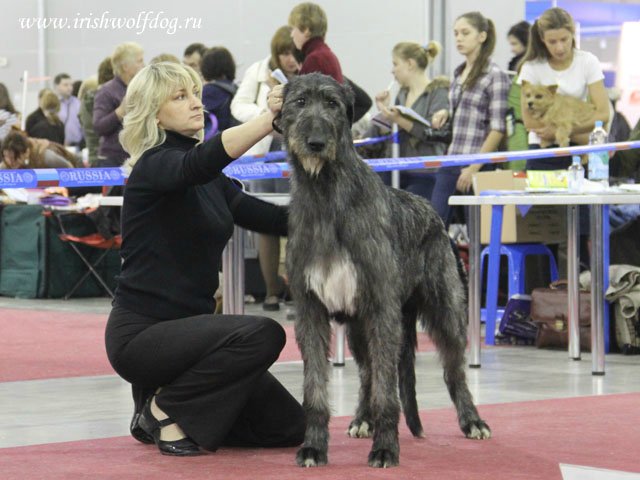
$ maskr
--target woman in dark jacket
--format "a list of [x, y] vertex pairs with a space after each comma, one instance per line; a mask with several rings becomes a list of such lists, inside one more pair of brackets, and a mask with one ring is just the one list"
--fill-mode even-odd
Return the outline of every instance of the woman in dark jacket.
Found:
[[132, 384], [136, 409], [131, 427], [132, 436], [144, 443], [154, 441], [164, 455], [197, 455], [201, 448], [212, 451], [223, 445], [265, 447], [292, 446], [302, 442], [304, 431], [303, 408], [268, 371], [285, 344], [283, 327], [269, 318], [234, 315], [213, 315], [221, 252], [232, 234], [234, 224], [264, 233], [286, 235], [287, 211], [244, 194], [221, 170], [271, 131], [274, 114], [281, 106], [281, 88], [272, 90], [268, 98], [269, 111], [240, 126], [223, 131], [204, 143], [200, 143], [204, 119], [199, 75], [192, 69], [178, 64], [164, 62], [145, 67], [129, 84], [125, 101], [127, 112], [120, 138], [133, 166], [125, 191], [122, 215], [122, 271], [106, 331], [107, 354], [116, 372]]

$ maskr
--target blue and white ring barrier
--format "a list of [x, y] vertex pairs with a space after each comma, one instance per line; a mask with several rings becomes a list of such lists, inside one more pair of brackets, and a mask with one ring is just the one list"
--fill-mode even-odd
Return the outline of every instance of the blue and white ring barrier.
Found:
[[[277, 151], [275, 152], [270, 152], [259, 155], [248, 155], [242, 156], [235, 160], [232, 164], [262, 163], [271, 163], [278, 160], [285, 160], [287, 155], [286, 151]], [[387, 136], [374, 137], [370, 137], [362, 139], [354, 140], [353, 144], [356, 148], [365, 146], [384, 142], [388, 140], [397, 140], [397, 135], [385, 135]]]
[[[480, 154], [373, 159], [364, 160], [376, 171], [403, 170], [421, 168], [458, 167], [474, 164], [502, 163], [509, 161], [578, 155], [594, 152], [626, 150], [640, 148], [640, 141], [624, 142], [561, 148], [532, 150], [512, 152], [495, 152]], [[109, 168], [45, 169], [0, 170], [0, 188], [31, 188], [53, 186], [75, 187], [83, 186], [121, 185], [126, 183], [127, 173], [122, 167]], [[223, 170], [226, 175], [242, 180], [254, 180], [274, 178], [285, 178], [289, 176], [289, 168], [287, 163], [243, 163], [236, 160]], [[285, 152], [273, 152], [285, 156]]]

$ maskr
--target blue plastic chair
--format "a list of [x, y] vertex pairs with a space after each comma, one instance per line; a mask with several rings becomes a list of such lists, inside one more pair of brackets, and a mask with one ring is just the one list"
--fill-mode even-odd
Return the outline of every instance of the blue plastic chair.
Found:
[[[541, 243], [522, 243], [518, 244], [502, 244], [500, 247], [500, 255], [508, 258], [508, 299], [514, 295], [525, 293], [525, 260], [528, 255], [546, 255], [549, 261], [551, 282], [558, 280], [558, 268], [553, 254], [547, 246]], [[499, 271], [489, 271], [487, 277], [488, 286], [493, 286], [497, 291], [500, 273]], [[488, 325], [498, 323], [505, 309], [498, 309], [496, 312], [496, 319], [492, 322], [487, 322], [486, 313], [486, 309], [482, 309], [480, 317], [484, 318]], [[481, 251], [481, 262], [480, 271], [484, 273], [484, 263], [489, 254], [489, 245]]]

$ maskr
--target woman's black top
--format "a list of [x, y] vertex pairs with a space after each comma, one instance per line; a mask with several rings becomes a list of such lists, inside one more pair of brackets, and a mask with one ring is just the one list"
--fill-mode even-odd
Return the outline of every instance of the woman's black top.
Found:
[[287, 209], [269, 204], [247, 195], [229, 178], [221, 172], [233, 159], [226, 154], [219, 134], [200, 145], [196, 139], [168, 131], [165, 143], [144, 153], [134, 166], [125, 188], [122, 215], [122, 254], [123, 262], [114, 304], [134, 312], [165, 320], [215, 312], [214, 293], [218, 286], [218, 275], [222, 252], [233, 231], [234, 223], [251, 230], [274, 235], [287, 235]]

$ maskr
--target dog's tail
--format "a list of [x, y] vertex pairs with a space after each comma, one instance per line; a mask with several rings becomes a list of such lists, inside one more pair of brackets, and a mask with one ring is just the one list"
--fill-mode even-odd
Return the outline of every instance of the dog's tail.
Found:
[[450, 236], [449, 238], [452, 250], [454, 255], [459, 276], [463, 286], [465, 296], [468, 300], [468, 277], [465, 265], [460, 255], [460, 253], [456, 243]]
[[399, 392], [406, 423], [412, 434], [416, 437], [423, 437], [423, 429], [419, 415], [416, 397], [415, 357], [415, 353], [417, 346], [417, 330], [416, 332], [417, 311], [415, 303], [410, 301], [403, 309], [403, 341], [398, 366], [398, 372]]

